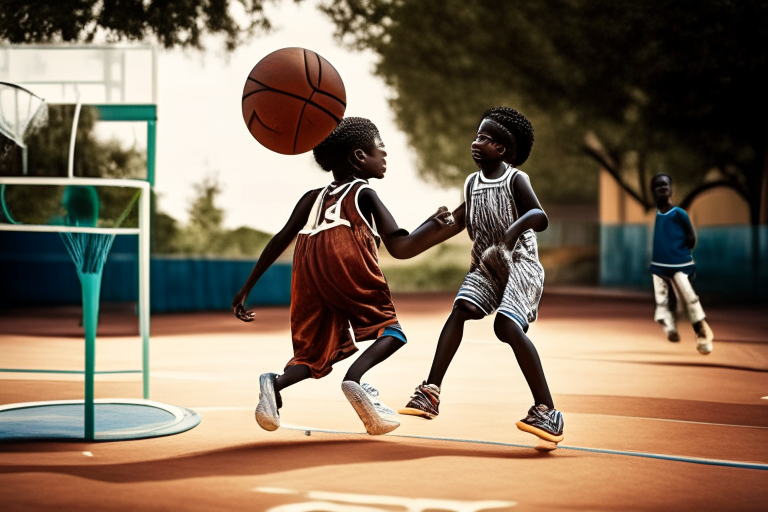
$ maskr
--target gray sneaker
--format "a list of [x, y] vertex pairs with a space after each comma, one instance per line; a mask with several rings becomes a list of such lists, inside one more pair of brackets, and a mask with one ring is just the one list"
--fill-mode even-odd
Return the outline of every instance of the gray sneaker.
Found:
[[383, 417], [377, 412], [373, 405], [369, 396], [363, 388], [355, 382], [351, 381], [343, 381], [341, 386], [344, 394], [362, 421], [369, 435], [380, 435], [385, 434], [394, 430], [400, 425], [399, 422], [390, 420]]
[[268, 431], [274, 431], [278, 429], [280, 425], [280, 420], [274, 383], [278, 375], [274, 373], [266, 373], [261, 375], [259, 381], [260, 385], [259, 402], [255, 411], [255, 418], [260, 427]]
[[379, 391], [369, 383], [365, 382], [361, 382], [360, 385], [369, 397], [374, 407], [379, 414], [386, 415], [396, 415], [396, 412], [378, 399]]

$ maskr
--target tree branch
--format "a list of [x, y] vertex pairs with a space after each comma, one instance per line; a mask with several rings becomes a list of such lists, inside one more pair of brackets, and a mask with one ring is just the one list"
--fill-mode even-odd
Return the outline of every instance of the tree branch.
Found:
[[623, 190], [640, 204], [647, 211], [652, 207], [646, 203], [640, 195], [639, 195], [623, 181], [619, 174], [613, 161], [602, 152], [586, 145], [582, 147], [586, 153], [593, 158], [610, 174]]
[[751, 209], [750, 199], [748, 195], [748, 191], [737, 182], [733, 180], [725, 179], [700, 184], [687, 194], [681, 202], [679, 206], [683, 209], [687, 210], [697, 196], [705, 191], [716, 188], [724, 187], [733, 189], [749, 204]]

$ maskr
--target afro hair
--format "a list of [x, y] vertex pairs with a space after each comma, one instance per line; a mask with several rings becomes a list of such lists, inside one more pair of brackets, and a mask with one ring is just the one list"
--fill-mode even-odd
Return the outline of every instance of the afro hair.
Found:
[[347, 169], [349, 154], [356, 149], [362, 149], [369, 153], [374, 149], [380, 136], [378, 129], [371, 121], [365, 118], [353, 117], [347, 117], [342, 120], [332, 133], [316, 146], [313, 150], [313, 156], [322, 169], [329, 172], [333, 170], [341, 171]]
[[533, 126], [527, 118], [515, 109], [508, 107], [499, 106], [488, 109], [483, 114], [482, 119], [489, 119], [499, 124], [512, 135], [514, 147], [508, 149], [514, 154], [513, 161], [508, 162], [515, 166], [520, 166], [528, 159], [534, 142], [534, 135]]

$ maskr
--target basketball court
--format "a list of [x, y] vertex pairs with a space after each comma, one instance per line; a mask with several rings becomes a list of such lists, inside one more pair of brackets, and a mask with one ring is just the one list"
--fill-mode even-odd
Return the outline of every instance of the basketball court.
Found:
[[[153, 317], [151, 398], [191, 409], [202, 415], [201, 425], [181, 434], [143, 440], [108, 442], [17, 442], [0, 444], [3, 510], [255, 510], [288, 511], [474, 510], [764, 510], [768, 499], [768, 404], [768, 324], [761, 309], [707, 308], [716, 339], [712, 355], [698, 355], [692, 333], [681, 329], [682, 342], [669, 343], [653, 320], [650, 300], [546, 294], [530, 336], [538, 346], [557, 407], [566, 415], [565, 441], [551, 454], [532, 450], [534, 439], [513, 427], [532, 401], [509, 347], [495, 341], [491, 320], [468, 323], [463, 344], [444, 382], [440, 417], [432, 421], [400, 416], [401, 426], [390, 435], [369, 437], [340, 390], [340, 380], [351, 361], [341, 362], [327, 378], [304, 382], [283, 392], [282, 428], [275, 432], [262, 431], [253, 420], [260, 373], [280, 370], [291, 354], [288, 308], [258, 308], [256, 321], [246, 325], [227, 313], [157, 315]], [[395, 303], [409, 339], [408, 345], [365, 377], [381, 391], [381, 400], [392, 408], [402, 406], [429, 369], [437, 335], [451, 307], [451, 294], [395, 296]], [[5, 367], [82, 367], [83, 340], [77, 324], [79, 311], [62, 309], [45, 314], [27, 310], [6, 311], [0, 322], [0, 347]], [[139, 357], [137, 317], [129, 312], [106, 310], [100, 319], [97, 367], [102, 370], [123, 368]], [[0, 404], [82, 398], [82, 376], [2, 374]], [[141, 375], [96, 375], [95, 397], [141, 396]]]
[[[67, 178], [2, 178], [3, 187], [58, 186], [49, 220], [21, 219], [15, 214], [25, 201], [2, 188], [3, 230], [59, 232], [76, 264], [87, 303], [81, 308], [7, 309], [0, 311], [0, 497], [3, 510], [153, 510], [313, 512], [540, 510], [765, 510], [768, 497], [768, 325], [763, 308], [706, 306], [715, 336], [715, 352], [705, 357], [696, 352], [692, 332], [682, 331], [681, 343], [669, 343], [652, 319], [652, 297], [545, 291], [539, 320], [528, 333], [538, 348], [557, 408], [565, 414], [565, 441], [551, 454], [533, 450], [535, 439], [514, 427], [533, 402], [510, 348], [495, 340], [492, 319], [468, 323], [462, 346], [444, 382], [439, 417], [432, 421], [400, 416], [401, 427], [386, 436], [369, 437], [340, 388], [340, 380], [354, 358], [338, 364], [328, 378], [304, 382], [283, 391], [282, 428], [273, 433], [259, 429], [254, 420], [260, 373], [280, 370], [292, 354], [287, 308], [260, 308], [254, 323], [241, 323], [230, 313], [158, 314], [149, 319], [148, 236], [156, 131], [155, 56], [151, 51], [138, 61], [127, 49], [93, 48], [72, 58], [82, 65], [82, 76], [60, 56], [73, 48], [39, 52], [35, 58], [3, 55], [4, 72], [59, 103], [76, 103], [74, 127], [81, 104], [97, 108], [103, 121], [141, 123], [147, 151], [147, 176], [116, 180], [79, 178], [73, 173], [74, 135], [70, 144]], [[366, 376], [389, 407], [400, 408], [428, 373], [438, 335], [451, 307], [453, 294], [396, 295], [395, 304], [410, 343]], [[98, 306], [101, 266], [115, 235], [139, 235], [138, 309]], [[137, 189], [139, 215], [134, 225], [122, 224], [131, 206], [119, 206], [110, 219], [91, 215], [87, 223], [67, 221], [75, 211], [93, 210], [118, 196], [99, 192], [111, 187]], [[7, 416], [11, 403], [50, 412], [16, 417]], [[75, 188], [91, 198], [70, 209], [66, 200]], [[51, 403], [79, 406], [75, 414], [45, 408]], [[150, 77], [141, 85], [129, 83], [132, 76]], [[62, 205], [65, 220], [50, 221]], [[119, 403], [123, 418], [109, 416]], [[128, 97], [128, 92], [142, 92], [144, 99]], [[60, 435], [64, 425], [76, 435]], [[14, 88], [13, 109], [20, 105]], [[7, 126], [22, 126], [16, 117]]]

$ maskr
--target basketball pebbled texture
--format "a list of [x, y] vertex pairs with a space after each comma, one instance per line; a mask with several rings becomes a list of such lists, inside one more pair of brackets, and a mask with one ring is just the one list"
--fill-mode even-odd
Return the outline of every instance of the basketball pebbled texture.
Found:
[[292, 155], [310, 151], [333, 131], [343, 117], [346, 107], [346, 96], [344, 84], [338, 72], [328, 61], [313, 51], [295, 47], [278, 50], [268, 55], [258, 62], [251, 71], [244, 86], [242, 101], [243, 118], [250, 132], [256, 140], [269, 149], [278, 153]]

